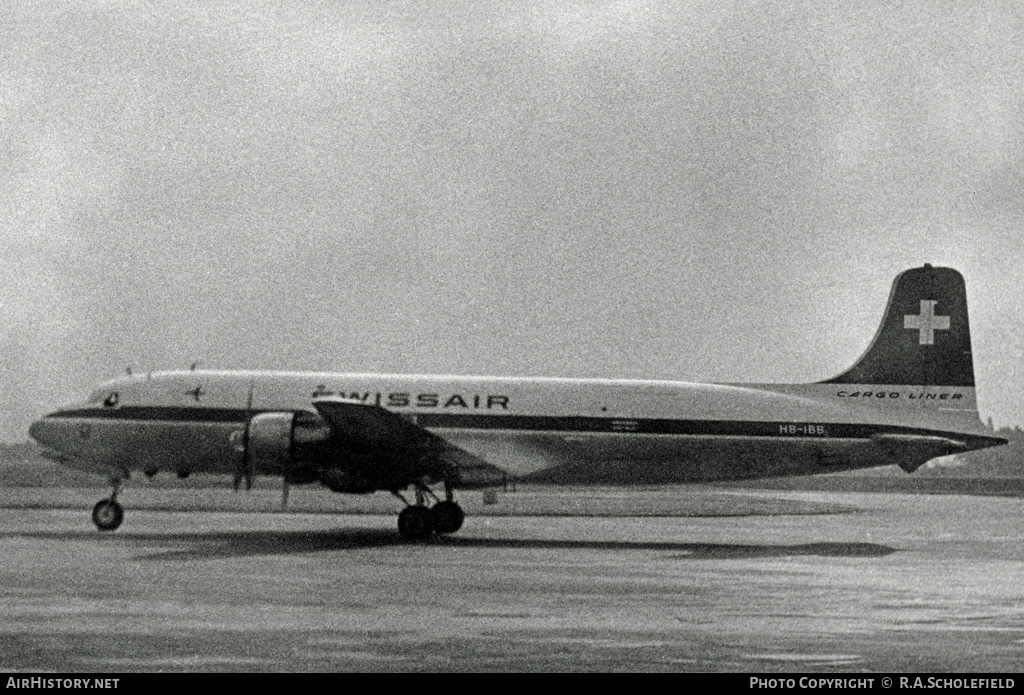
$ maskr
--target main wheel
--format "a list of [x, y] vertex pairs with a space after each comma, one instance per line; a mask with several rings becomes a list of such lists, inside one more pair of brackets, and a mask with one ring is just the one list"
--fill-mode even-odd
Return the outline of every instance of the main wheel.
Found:
[[104, 531], [112, 531], [118, 528], [123, 521], [124, 513], [122, 506], [116, 501], [109, 499], [104, 499], [97, 503], [94, 507], [92, 514], [92, 519], [99, 530]]
[[398, 518], [398, 529], [403, 538], [412, 541], [421, 541], [427, 539], [434, 530], [430, 510], [423, 506], [415, 505], [404, 508]]
[[460, 529], [466, 516], [460, 506], [455, 501], [442, 501], [431, 507], [431, 516], [434, 531], [440, 534], [447, 534], [456, 532]]

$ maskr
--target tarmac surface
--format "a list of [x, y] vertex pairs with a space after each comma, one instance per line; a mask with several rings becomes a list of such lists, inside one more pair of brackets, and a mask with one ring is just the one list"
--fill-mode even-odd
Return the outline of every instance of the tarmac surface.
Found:
[[[713, 513], [692, 492], [694, 515], [596, 517], [470, 516], [459, 534], [417, 545], [400, 541], [393, 516], [293, 513], [145, 511], [128, 507], [124, 526], [114, 534], [95, 531], [83, 509], [0, 508], [0, 670], [20, 672], [245, 671], [485, 671], [1020, 672], [1024, 666], [1024, 502], [1018, 498], [760, 491], [718, 492]], [[646, 492], [628, 492], [626, 507], [642, 508]], [[743, 515], [719, 514], [731, 499]]]

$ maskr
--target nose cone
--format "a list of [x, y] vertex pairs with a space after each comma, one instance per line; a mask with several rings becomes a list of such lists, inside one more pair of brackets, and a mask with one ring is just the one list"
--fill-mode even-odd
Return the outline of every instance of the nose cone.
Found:
[[44, 417], [32, 423], [29, 429], [29, 433], [30, 437], [43, 446], [53, 447], [54, 430], [53, 423]]
[[44, 424], [42, 420], [37, 420], [31, 424], [29, 431], [29, 435], [35, 440], [40, 443], [43, 443], [41, 439], [43, 432]]

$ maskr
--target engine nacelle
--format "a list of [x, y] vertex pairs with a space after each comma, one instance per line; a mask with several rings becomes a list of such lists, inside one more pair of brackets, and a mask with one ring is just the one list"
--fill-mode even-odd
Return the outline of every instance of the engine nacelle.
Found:
[[365, 455], [332, 446], [330, 425], [316, 413], [301, 411], [296, 413], [284, 412], [271, 412], [255, 415], [249, 420], [245, 451], [245, 464], [256, 474], [282, 475], [288, 483], [306, 483], [318, 481], [336, 493], [365, 494], [377, 490], [380, 486], [359, 471], [369, 470]]
[[324, 461], [331, 432], [329, 425], [315, 413], [305, 412], [269, 412], [255, 415], [249, 421], [244, 455], [246, 464], [256, 474], [285, 475], [299, 467], [315, 466]]

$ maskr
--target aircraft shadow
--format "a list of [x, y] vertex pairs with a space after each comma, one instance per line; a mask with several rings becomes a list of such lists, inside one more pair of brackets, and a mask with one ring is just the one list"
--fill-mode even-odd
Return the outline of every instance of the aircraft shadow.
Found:
[[880, 544], [849, 542], [824, 542], [788, 545], [772, 544], [750, 544], [540, 539], [491, 539], [455, 536], [435, 538], [420, 544], [408, 543], [392, 529], [365, 529], [359, 528], [316, 531], [243, 531], [176, 533], [130, 533], [100, 534], [94, 531], [0, 533], [0, 538], [11, 537], [57, 540], [79, 540], [179, 547], [141, 555], [136, 559], [167, 561], [216, 559], [252, 556], [313, 553], [399, 546], [419, 547], [510, 550], [539, 549], [639, 551], [655, 551], [666, 554], [662, 559], [695, 560], [740, 559], [798, 556], [839, 557], [883, 557], [898, 551], [894, 548]]

